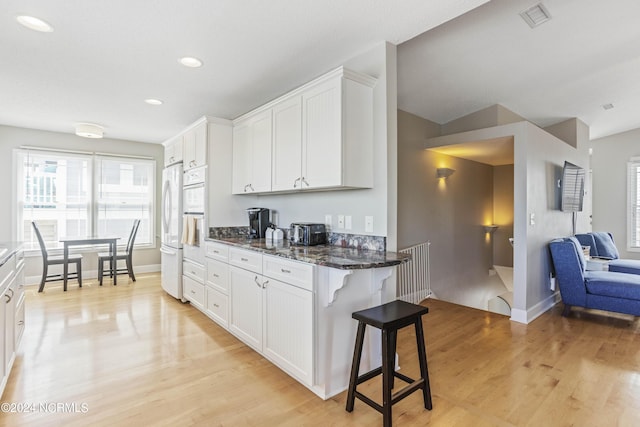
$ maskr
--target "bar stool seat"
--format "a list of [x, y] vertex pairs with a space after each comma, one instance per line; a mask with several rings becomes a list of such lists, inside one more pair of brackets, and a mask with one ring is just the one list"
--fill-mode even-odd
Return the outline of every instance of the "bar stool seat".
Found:
[[[383, 425], [387, 427], [391, 426], [392, 405], [419, 389], [423, 391], [424, 407], [429, 410], [433, 409], [428, 374], [426, 354], [422, 324], [422, 315], [427, 314], [429, 308], [398, 300], [389, 303], [352, 313], [352, 318], [358, 320], [358, 325], [346, 407], [347, 412], [353, 412], [356, 397], [365, 403], [383, 414]], [[415, 380], [395, 371], [395, 358], [397, 335], [397, 331], [412, 324], [415, 326], [417, 346], [421, 378]], [[382, 366], [358, 376], [360, 365], [366, 325], [380, 329], [382, 336]], [[381, 405], [356, 390], [358, 385], [382, 373], [383, 404]], [[395, 393], [392, 392], [395, 377], [404, 381], [409, 384]]]

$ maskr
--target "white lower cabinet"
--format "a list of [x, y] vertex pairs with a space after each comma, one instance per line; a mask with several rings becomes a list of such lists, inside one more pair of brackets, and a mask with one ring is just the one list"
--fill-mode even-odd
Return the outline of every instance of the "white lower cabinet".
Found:
[[264, 299], [264, 324], [263, 353], [267, 358], [303, 383], [309, 386], [313, 385], [313, 293], [308, 291], [274, 279], [265, 278]]
[[186, 300], [190, 301], [191, 304], [200, 310], [203, 311], [205, 307], [205, 285], [204, 287], [205, 270], [204, 266], [189, 260], [183, 260], [183, 295]]
[[[261, 265], [253, 271], [234, 266], [229, 268], [231, 312], [229, 328], [237, 337], [301, 382], [309, 386], [313, 385], [313, 295], [312, 288], [313, 266], [276, 257], [232, 249], [230, 255], [231, 260], [236, 259], [248, 265], [256, 266], [261, 260]], [[294, 271], [293, 282], [304, 282], [308, 289], [278, 279], [286, 277]], [[260, 256], [260, 260], [255, 260], [256, 255]]]
[[229, 317], [228, 300], [228, 296], [215, 289], [206, 286], [206, 314], [220, 325], [226, 329], [229, 327], [228, 322]]
[[231, 266], [229, 271], [231, 308], [229, 330], [244, 342], [259, 352], [262, 352], [263, 334], [263, 291], [262, 287], [263, 279], [263, 275], [237, 267]]
[[20, 344], [24, 327], [24, 260], [23, 251], [19, 250], [16, 254], [11, 256], [0, 268], [0, 397], [4, 390]]

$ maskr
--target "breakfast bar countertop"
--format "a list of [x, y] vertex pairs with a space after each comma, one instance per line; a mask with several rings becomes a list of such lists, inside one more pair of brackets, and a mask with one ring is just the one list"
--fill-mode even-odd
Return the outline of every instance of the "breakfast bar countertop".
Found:
[[307, 246], [293, 245], [286, 240], [282, 241], [267, 241], [263, 239], [250, 239], [245, 236], [238, 237], [207, 238], [206, 241], [223, 243], [245, 249], [252, 250], [266, 254], [333, 268], [345, 270], [365, 269], [395, 266], [410, 260], [411, 256], [407, 254], [392, 252], [350, 248], [328, 245]]

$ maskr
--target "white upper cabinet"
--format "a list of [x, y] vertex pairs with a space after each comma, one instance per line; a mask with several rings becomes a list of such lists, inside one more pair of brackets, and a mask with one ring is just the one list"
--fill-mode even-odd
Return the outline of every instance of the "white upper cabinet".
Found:
[[[234, 194], [244, 194], [254, 192], [281, 192], [307, 190], [351, 188], [373, 188], [373, 87], [377, 79], [341, 67], [271, 102], [234, 122], [234, 183], [236, 176], [243, 176], [245, 182], [234, 186]], [[247, 168], [252, 169], [245, 164], [237, 164], [237, 157], [252, 155], [243, 145], [252, 145], [245, 140], [255, 138], [252, 133], [242, 129], [252, 118], [261, 113], [268, 113], [272, 118], [271, 187], [255, 187], [254, 178], [247, 179]], [[260, 168], [261, 174], [267, 172]]]
[[273, 108], [273, 139], [272, 162], [272, 191], [278, 191], [302, 188], [300, 163], [302, 156], [302, 100], [300, 96], [296, 96], [276, 104]]
[[183, 136], [183, 167], [184, 171], [197, 167], [206, 165], [208, 140], [207, 135], [207, 121], [202, 121], [202, 122], [186, 131]]
[[165, 143], [164, 154], [164, 166], [168, 166], [175, 163], [181, 162], [183, 159], [183, 141], [181, 135], [172, 139]]
[[233, 139], [233, 155], [232, 188], [233, 194], [243, 194], [271, 192], [271, 169], [272, 131], [272, 110], [268, 109], [246, 117], [239, 121], [234, 122]]

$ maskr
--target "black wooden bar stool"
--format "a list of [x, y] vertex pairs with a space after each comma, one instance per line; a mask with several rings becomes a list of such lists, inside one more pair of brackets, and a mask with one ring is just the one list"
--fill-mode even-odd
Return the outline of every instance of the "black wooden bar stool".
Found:
[[[422, 324], [422, 315], [428, 313], [428, 308], [398, 300], [392, 302], [353, 313], [352, 317], [359, 321], [358, 326], [348, 392], [346, 409], [349, 413], [353, 411], [356, 397], [383, 414], [383, 426], [392, 426], [392, 405], [401, 400], [418, 389], [422, 389], [425, 408], [431, 411], [432, 405]], [[408, 377], [395, 371], [395, 358], [397, 335], [397, 331], [412, 324], [415, 326], [419, 362], [421, 378], [417, 380]], [[382, 366], [359, 376], [358, 373], [360, 364], [366, 324], [380, 329], [382, 334]], [[382, 406], [356, 390], [358, 385], [370, 379], [382, 373], [383, 399]], [[395, 393], [392, 393], [396, 376], [409, 384]]]

